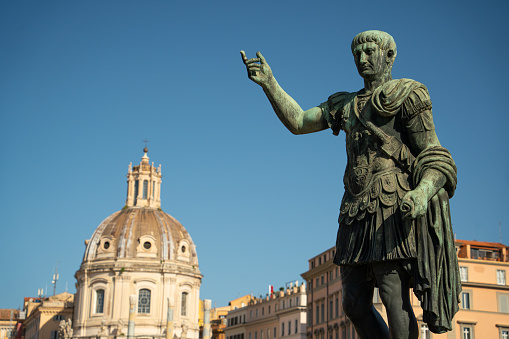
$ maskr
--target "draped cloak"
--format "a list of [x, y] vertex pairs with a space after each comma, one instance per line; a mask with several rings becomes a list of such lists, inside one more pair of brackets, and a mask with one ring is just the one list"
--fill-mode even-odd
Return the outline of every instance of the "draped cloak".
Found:
[[[371, 110], [372, 117], [381, 117], [387, 121], [395, 120], [394, 129], [381, 126], [384, 133], [399, 140], [401, 146], [390, 156], [396, 167], [377, 173], [371, 173], [365, 188], [356, 191], [348, 178], [352, 171], [358, 173], [358, 167], [348, 165], [345, 174], [345, 193], [340, 210], [338, 235], [334, 262], [340, 265], [351, 265], [395, 259], [415, 259], [417, 264], [412, 270], [415, 295], [419, 298], [423, 311], [423, 320], [434, 334], [452, 330], [451, 321], [457, 311], [461, 287], [448, 200], [455, 194], [457, 169], [449, 152], [443, 147], [429, 147], [417, 154], [412, 149], [407, 136], [412, 133], [434, 129], [431, 113], [431, 102], [425, 86], [411, 79], [391, 80], [376, 89], [365, 105], [365, 109], [360, 109], [358, 101], [362, 91], [355, 93], [340, 92], [331, 96], [328, 101], [320, 105], [324, 116], [336, 136], [350, 121], [358, 119], [359, 111]], [[403, 195], [418, 185], [427, 169], [433, 169], [443, 174], [447, 180], [445, 185], [428, 203], [427, 214], [412, 221], [403, 219], [399, 206]], [[350, 144], [359, 142], [347, 136], [347, 152]], [[375, 140], [371, 145], [380, 146]]]

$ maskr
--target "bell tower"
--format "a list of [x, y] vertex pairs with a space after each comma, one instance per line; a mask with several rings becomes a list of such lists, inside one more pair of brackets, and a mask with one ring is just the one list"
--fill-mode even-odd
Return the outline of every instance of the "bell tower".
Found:
[[139, 207], [160, 208], [160, 189], [162, 173], [161, 172], [161, 164], [156, 168], [152, 161], [152, 165], [149, 164], [148, 149], [146, 146], [144, 149], [144, 154], [139, 165], [133, 167], [131, 163], [129, 164], [127, 178], [127, 182], [128, 186], [126, 204], [127, 207]]

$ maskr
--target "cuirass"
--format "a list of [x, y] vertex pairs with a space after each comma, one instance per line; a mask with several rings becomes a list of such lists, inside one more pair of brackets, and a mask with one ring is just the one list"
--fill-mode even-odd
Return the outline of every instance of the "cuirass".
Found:
[[[346, 148], [348, 160], [344, 177], [344, 183], [347, 190], [354, 195], [360, 194], [364, 191], [369, 189], [373, 178], [376, 174], [390, 169], [396, 167], [395, 162], [381, 150], [382, 143], [380, 139], [364, 126], [357, 118], [354, 114], [350, 114], [347, 124], [349, 128], [346, 129]], [[368, 107], [365, 105], [370, 96], [358, 96], [355, 104], [357, 109], [367, 118], [376, 125], [386, 130], [391, 129], [390, 135], [398, 134], [394, 130], [395, 116], [387, 118], [378, 116], [372, 113], [368, 101]]]

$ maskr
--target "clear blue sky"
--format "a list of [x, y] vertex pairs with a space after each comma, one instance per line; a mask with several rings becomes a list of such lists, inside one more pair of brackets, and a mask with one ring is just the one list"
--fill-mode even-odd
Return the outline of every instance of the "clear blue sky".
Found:
[[454, 230], [459, 239], [499, 242], [499, 221], [503, 242], [509, 245], [509, 199], [507, 81], [509, 77], [507, 36], [509, 5], [504, 1], [366, 1], [362, 2], [324, 1], [153, 1], [0, 1], [0, 57], [1, 167], [0, 308], [18, 308], [24, 297], [35, 296], [40, 287], [52, 292], [51, 277], [57, 264], [60, 276], [56, 292], [74, 292], [75, 274], [82, 260], [85, 242], [104, 218], [124, 207], [128, 162], [139, 163], [145, 138], [149, 138], [149, 158], [163, 167], [162, 208], [185, 225], [196, 243], [203, 280], [200, 298], [209, 298], [219, 306], [246, 293], [265, 294], [270, 283], [278, 288], [307, 270], [307, 260], [334, 245], [345, 163], [344, 136], [334, 137], [330, 131], [301, 136], [291, 135], [278, 120], [260, 88], [248, 80], [239, 52], [243, 48], [250, 58], [261, 50], [282, 86], [306, 109], [321, 103], [333, 92], [359, 90], [364, 84], [355, 69], [349, 46], [354, 35], [367, 29], [380, 29], [394, 35], [399, 51], [393, 70], [393, 78], [412, 78], [426, 84], [432, 97], [435, 124], [441, 143], [451, 151], [459, 169], [458, 189], [451, 203]]

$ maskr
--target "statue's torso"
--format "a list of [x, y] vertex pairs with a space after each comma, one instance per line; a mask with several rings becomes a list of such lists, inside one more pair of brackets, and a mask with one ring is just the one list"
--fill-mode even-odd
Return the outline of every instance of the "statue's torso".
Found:
[[[346, 134], [346, 148], [348, 160], [344, 177], [344, 183], [347, 190], [353, 195], [357, 195], [369, 189], [374, 179], [383, 174], [397, 168], [394, 161], [381, 150], [382, 141], [361, 123], [355, 114], [349, 114], [344, 121], [343, 128]], [[357, 109], [364, 117], [393, 136], [396, 132], [394, 126], [397, 120], [396, 116], [388, 117], [382, 117], [371, 111], [368, 103], [370, 95], [358, 94], [355, 100], [355, 104]]]

